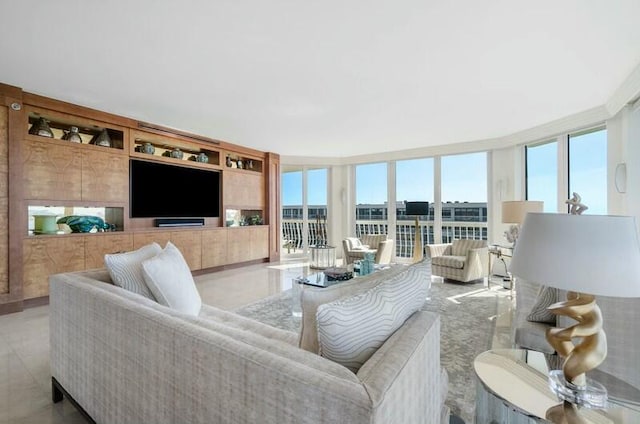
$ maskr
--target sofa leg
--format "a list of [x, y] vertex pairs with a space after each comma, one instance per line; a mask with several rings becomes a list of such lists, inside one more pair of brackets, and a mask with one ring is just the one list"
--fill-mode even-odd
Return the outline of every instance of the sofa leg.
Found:
[[57, 381], [53, 376], [52, 378], [52, 402], [55, 403], [61, 402], [63, 399], [63, 393]]

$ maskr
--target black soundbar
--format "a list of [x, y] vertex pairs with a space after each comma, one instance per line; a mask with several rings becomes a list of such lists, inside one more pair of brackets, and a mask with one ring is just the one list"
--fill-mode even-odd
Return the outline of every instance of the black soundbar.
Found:
[[204, 218], [169, 218], [165, 219], [155, 219], [155, 227], [169, 227], [192, 226], [204, 226]]

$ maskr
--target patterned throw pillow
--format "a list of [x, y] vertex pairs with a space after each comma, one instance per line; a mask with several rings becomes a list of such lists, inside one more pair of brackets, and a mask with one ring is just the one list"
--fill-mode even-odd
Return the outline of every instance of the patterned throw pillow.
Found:
[[122, 253], [105, 255], [104, 262], [114, 284], [124, 289], [141, 295], [155, 301], [156, 300], [145, 283], [142, 270], [142, 262], [155, 256], [162, 251], [161, 246], [156, 243], [152, 243], [134, 251]]
[[537, 322], [551, 324], [556, 324], [556, 315], [550, 312], [547, 308], [558, 301], [559, 295], [559, 290], [555, 288], [546, 286], [541, 286], [535, 303], [526, 318], [529, 322]]
[[428, 259], [410, 267], [406, 271], [362, 293], [319, 306], [317, 313], [318, 339], [320, 347], [320, 355], [343, 365], [355, 373], [398, 328], [415, 312], [421, 309], [428, 294], [431, 276], [431, 263]]

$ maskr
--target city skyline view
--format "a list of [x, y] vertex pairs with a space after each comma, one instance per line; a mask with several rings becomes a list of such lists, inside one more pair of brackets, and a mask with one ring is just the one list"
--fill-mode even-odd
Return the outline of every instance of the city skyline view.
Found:
[[[568, 146], [568, 199], [573, 191], [578, 192], [589, 207], [587, 214], [607, 214], [606, 183], [607, 129], [598, 130], [570, 135]], [[441, 157], [441, 197], [443, 202], [487, 202], [487, 183], [486, 152]], [[528, 200], [543, 200], [545, 212], [558, 212], [558, 144], [556, 140], [526, 148], [526, 194]], [[434, 158], [418, 158], [409, 160], [396, 161], [396, 202], [409, 201], [426, 201], [433, 203], [434, 183]], [[356, 205], [383, 205], [387, 203], [387, 162], [356, 165]], [[308, 205], [327, 205], [327, 168], [307, 170], [308, 192]], [[302, 171], [282, 173], [282, 206], [302, 205]]]

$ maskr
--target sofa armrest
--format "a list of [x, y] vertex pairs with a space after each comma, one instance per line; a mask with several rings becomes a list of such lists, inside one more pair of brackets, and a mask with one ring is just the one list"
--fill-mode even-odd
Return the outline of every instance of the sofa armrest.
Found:
[[412, 422], [439, 423], [442, 407], [442, 372], [440, 362], [440, 316], [430, 312], [416, 312], [390, 337], [360, 369], [357, 375], [364, 385], [376, 411], [373, 422], [378, 423], [389, 422], [384, 419], [392, 416], [399, 422]]
[[425, 247], [427, 248], [427, 252], [430, 258], [446, 255], [450, 255], [451, 253], [451, 244], [429, 244]]

